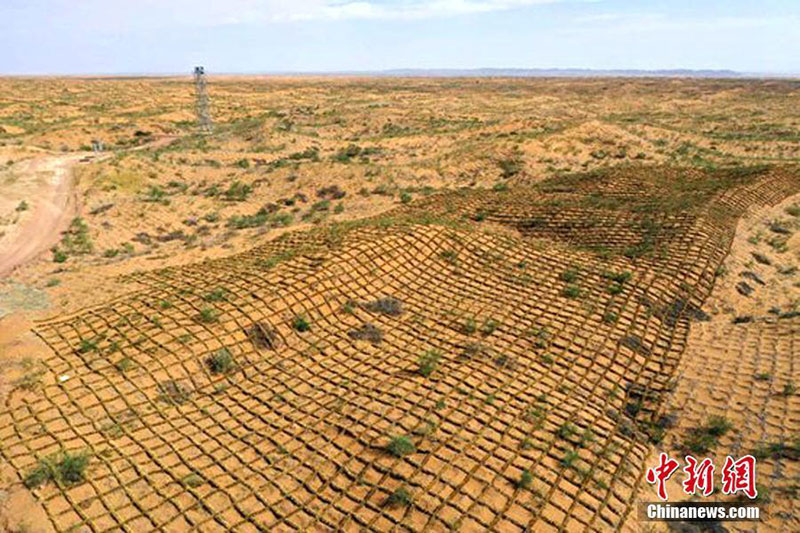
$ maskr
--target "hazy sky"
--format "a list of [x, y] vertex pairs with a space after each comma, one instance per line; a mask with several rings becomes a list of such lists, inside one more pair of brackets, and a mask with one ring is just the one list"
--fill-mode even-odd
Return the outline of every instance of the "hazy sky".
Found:
[[550, 67], [665, 69], [673, 68], [728, 69], [751, 72], [800, 73], [800, 0], [429, 0], [0, 0], [0, 73], [161, 73], [188, 72], [194, 64], [204, 64], [209, 72], [339, 71], [401, 68]]

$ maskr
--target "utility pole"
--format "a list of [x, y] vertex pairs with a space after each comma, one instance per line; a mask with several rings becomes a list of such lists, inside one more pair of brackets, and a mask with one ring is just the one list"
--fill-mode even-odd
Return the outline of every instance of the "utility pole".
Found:
[[202, 133], [211, 133], [213, 128], [212, 122], [210, 117], [209, 108], [209, 99], [206, 88], [206, 80], [204, 66], [195, 66], [194, 71], [195, 99], [195, 108], [198, 127]]

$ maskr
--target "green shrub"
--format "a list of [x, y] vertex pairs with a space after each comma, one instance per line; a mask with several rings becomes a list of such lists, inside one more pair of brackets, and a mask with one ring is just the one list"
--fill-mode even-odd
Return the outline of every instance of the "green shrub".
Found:
[[579, 297], [581, 293], [580, 288], [576, 285], [568, 285], [564, 290], [562, 294], [568, 298], [574, 299]]
[[232, 201], [239, 201], [237, 202], [245, 201], [252, 191], [252, 187], [250, 185], [244, 184], [238, 181], [235, 181], [230, 184], [228, 188], [224, 193], [225, 200]]
[[498, 322], [490, 318], [485, 320], [481, 327], [481, 334], [485, 336], [491, 335], [495, 331], [499, 325]]
[[574, 450], [568, 450], [565, 454], [561, 461], [562, 466], [567, 467], [572, 466], [575, 461], [579, 458], [578, 452]]
[[349, 162], [352, 158], [357, 156], [362, 153], [362, 149], [358, 146], [354, 144], [351, 144], [345, 148], [339, 150], [334, 157], [334, 160], [344, 163]]
[[124, 357], [118, 361], [114, 366], [121, 372], [125, 372], [131, 369], [135, 365], [132, 359], [128, 357]]
[[475, 318], [469, 316], [465, 322], [463, 328], [464, 333], [469, 335], [475, 333], [477, 330], [477, 324]]
[[578, 271], [575, 269], [568, 269], [561, 274], [561, 279], [568, 283], [574, 283], [578, 278]]
[[732, 429], [732, 423], [724, 417], [718, 416], [711, 416], [704, 425], [690, 431], [684, 443], [684, 447], [688, 450], [695, 453], [706, 453], [717, 444], [719, 438]]
[[391, 438], [386, 448], [389, 453], [397, 457], [402, 457], [416, 452], [416, 448], [413, 442], [409, 436], [396, 436]]
[[527, 469], [522, 471], [520, 478], [517, 482], [517, 486], [520, 488], [529, 488], [532, 484], [534, 478], [531, 472]]
[[236, 366], [233, 358], [230, 352], [227, 348], [223, 348], [216, 351], [207, 358], [206, 362], [210, 370], [214, 374], [226, 374], [234, 370]]
[[613, 283], [607, 287], [607, 291], [612, 295], [616, 295], [620, 294], [623, 290], [623, 286], [621, 284], [617, 283]]
[[428, 378], [436, 369], [441, 358], [441, 354], [435, 350], [429, 350], [420, 357], [418, 361], [418, 370], [421, 375]]
[[38, 465], [25, 476], [24, 484], [29, 488], [35, 488], [50, 481], [54, 482], [59, 486], [69, 486], [85, 481], [85, 473], [90, 461], [90, 454], [86, 451], [73, 454], [69, 452], [63, 451], [39, 460]]
[[225, 290], [222, 288], [218, 288], [211, 291], [204, 296], [204, 299], [209, 302], [216, 302], [221, 301], [225, 299]]
[[67, 255], [56, 247], [55, 246], [52, 250], [53, 254], [53, 261], [56, 263], [64, 263], [67, 259]]
[[623, 284], [630, 280], [632, 275], [629, 271], [617, 272], [612, 272], [608, 271], [603, 273], [603, 277], [607, 279], [611, 280], [619, 284]]
[[298, 315], [293, 319], [292, 326], [295, 330], [299, 332], [308, 332], [311, 328], [309, 321], [302, 315]]
[[390, 494], [385, 501], [385, 505], [390, 506], [409, 506], [412, 502], [412, 498], [409, 492], [405, 488], [401, 487]]
[[198, 318], [200, 322], [207, 323], [212, 323], [218, 321], [218, 312], [214, 309], [210, 307], [203, 307], [200, 311]]

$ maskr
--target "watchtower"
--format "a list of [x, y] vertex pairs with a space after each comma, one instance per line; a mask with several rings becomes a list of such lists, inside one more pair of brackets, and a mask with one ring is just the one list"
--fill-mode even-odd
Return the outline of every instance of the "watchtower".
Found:
[[195, 108], [198, 127], [202, 133], [211, 133], [213, 128], [212, 122], [210, 117], [209, 108], [209, 98], [207, 93], [205, 71], [203, 66], [195, 66], [194, 71], [195, 99]]

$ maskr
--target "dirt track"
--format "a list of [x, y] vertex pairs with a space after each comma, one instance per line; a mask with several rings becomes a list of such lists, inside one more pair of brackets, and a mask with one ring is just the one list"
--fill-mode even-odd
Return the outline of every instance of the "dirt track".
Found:
[[[76, 212], [77, 202], [72, 186], [71, 168], [85, 154], [71, 154], [31, 159], [18, 163], [17, 172], [21, 174], [20, 186], [32, 186], [33, 208], [10, 233], [0, 240], [0, 278], [7, 276], [18, 266], [32, 259], [50, 248], [58, 242], [60, 233], [67, 225]], [[39, 179], [44, 174], [46, 179]]]

